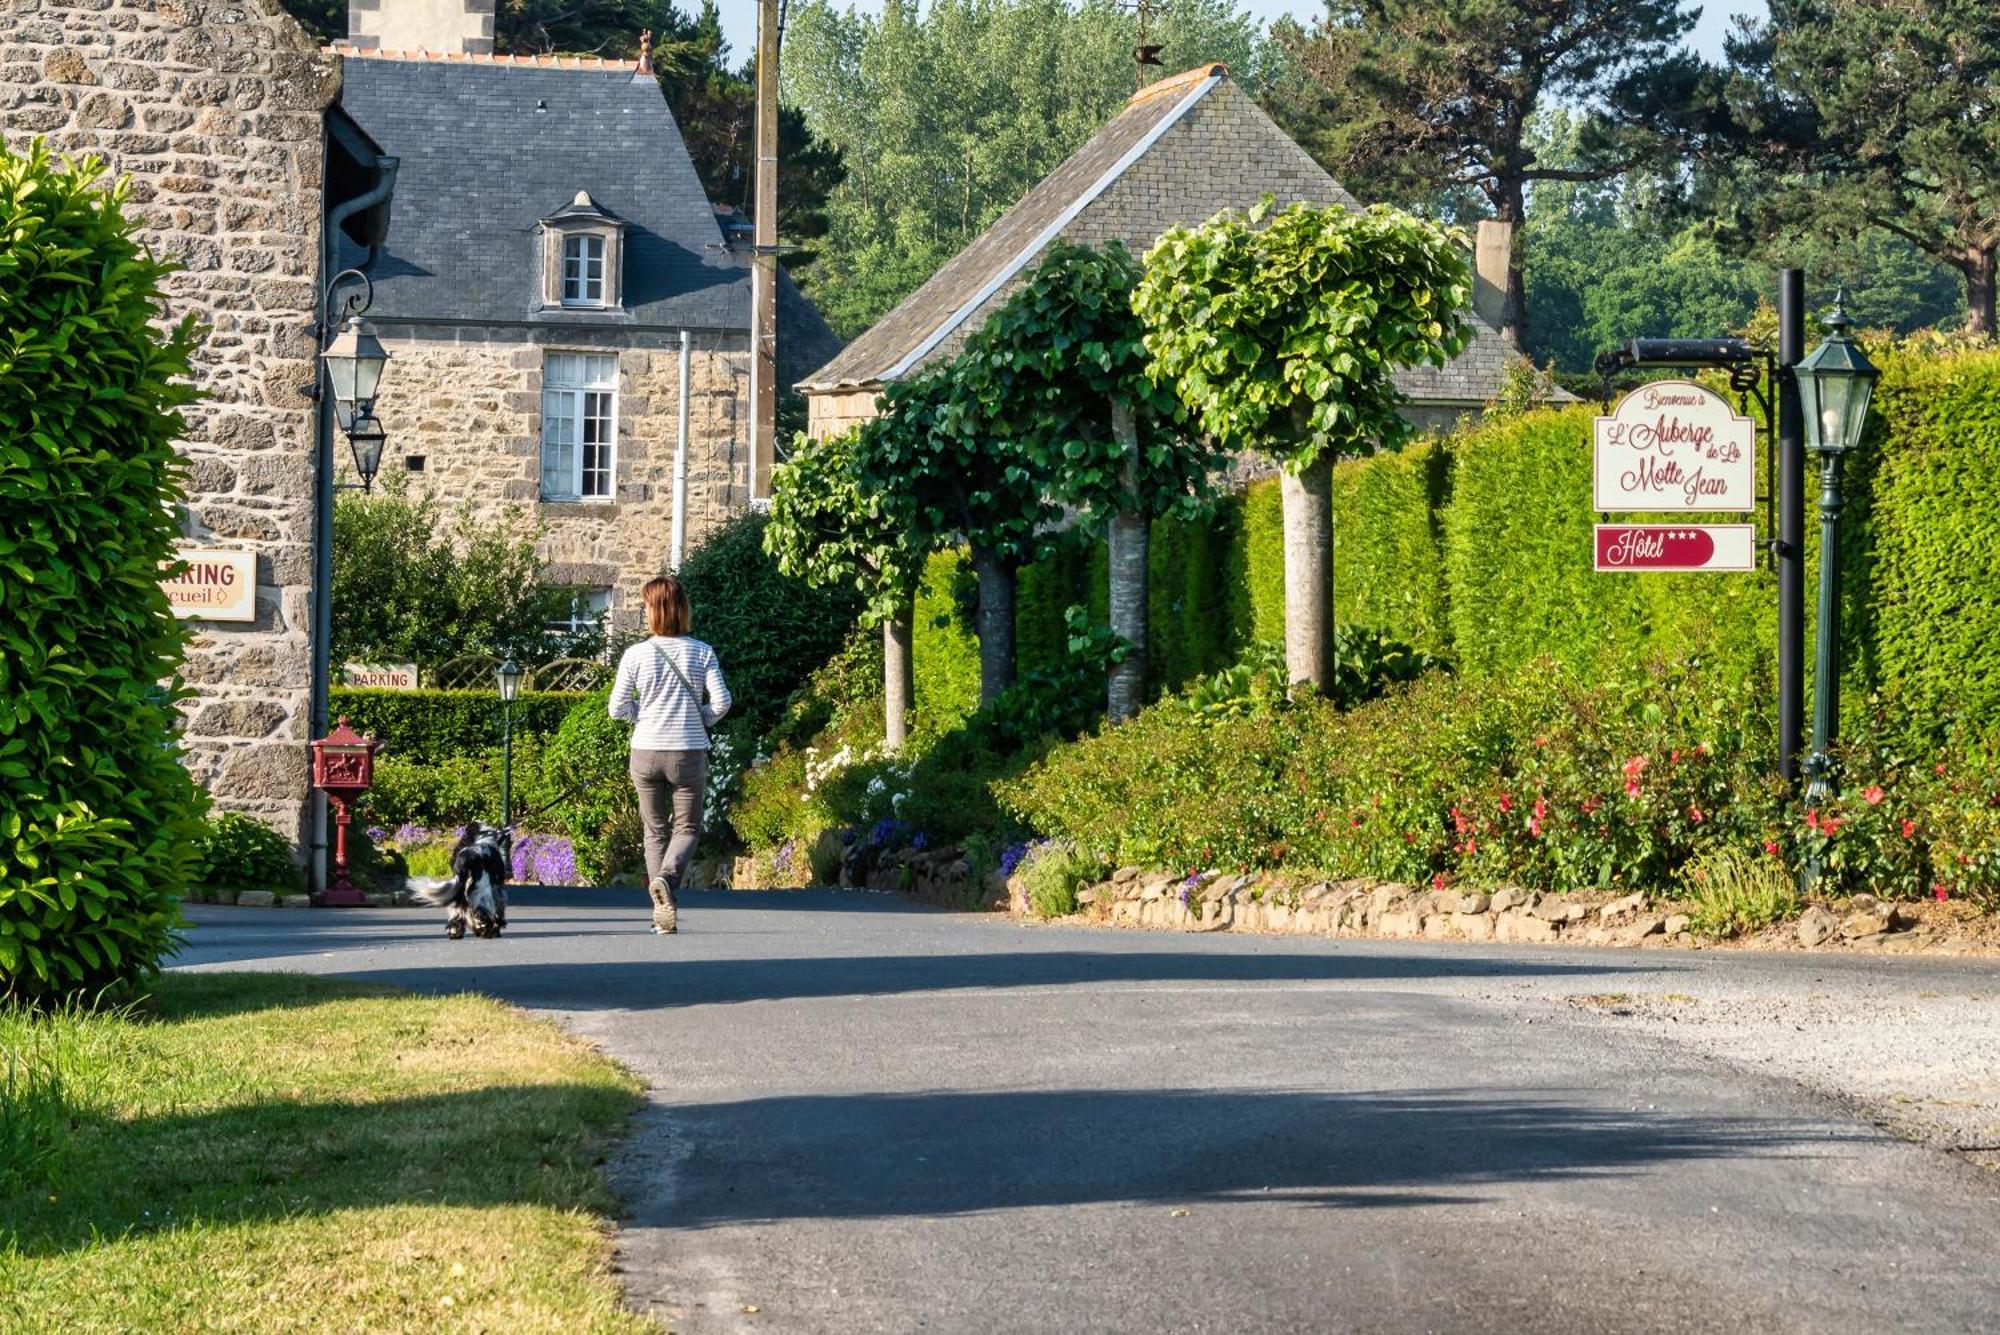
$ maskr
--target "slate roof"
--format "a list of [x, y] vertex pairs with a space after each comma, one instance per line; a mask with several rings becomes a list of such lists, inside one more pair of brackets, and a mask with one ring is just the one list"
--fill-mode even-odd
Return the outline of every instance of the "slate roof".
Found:
[[[1280, 129], [1229, 83], [1226, 67], [1208, 64], [1158, 82], [1138, 92], [1110, 122], [912, 294], [799, 386], [808, 393], [858, 390], [895, 380], [935, 357], [950, 355], [1049, 242], [1076, 226], [1087, 232], [1103, 229], [1080, 222], [1096, 200], [1113, 197], [1123, 178], [1150, 175], [1140, 165], [1186, 127], [1205, 98], [1221, 97], [1240, 104], [1226, 109], [1234, 126], [1252, 120], [1239, 143], [1245, 151], [1215, 165], [1214, 177], [1247, 183], [1234, 206], [1249, 207], [1266, 191], [1297, 198], [1300, 170], [1315, 178], [1307, 196], [1359, 209], [1353, 196], [1285, 137]], [[1496, 332], [1468, 311], [1476, 331], [1471, 346], [1444, 368], [1416, 367], [1397, 373], [1397, 385], [1418, 402], [1476, 405], [1490, 399], [1502, 380], [1510, 353]], [[1282, 146], [1288, 180], [1260, 177], [1271, 148], [1265, 134]], [[1160, 229], [1149, 229], [1147, 235], [1126, 238], [1141, 254]], [[1214, 208], [1210, 203], [1175, 221], [1198, 223]], [[1211, 197], [1213, 181], [1185, 193]], [[1181, 192], [1170, 190], [1157, 201], [1170, 203]]]
[[1038, 253], [1051, 237], [1046, 233], [1151, 134], [1176, 118], [1184, 108], [1181, 96], [1156, 95], [1134, 103], [1036, 185], [1012, 208], [889, 313], [846, 346], [841, 354], [812, 374], [805, 388], [822, 389], [870, 384], [897, 378], [899, 365], [989, 285], [1021, 267], [1023, 256]]
[[[388, 246], [370, 271], [376, 286], [371, 318], [407, 321], [747, 331], [751, 283], [743, 259], [722, 249], [722, 232], [658, 83], [629, 61], [551, 62], [343, 51], [342, 109], [387, 153], [400, 157]], [[568, 206], [580, 189], [627, 225], [622, 312], [540, 311], [537, 299], [537, 223]], [[779, 300], [780, 373], [818, 365], [841, 347], [816, 310], [781, 273]]]

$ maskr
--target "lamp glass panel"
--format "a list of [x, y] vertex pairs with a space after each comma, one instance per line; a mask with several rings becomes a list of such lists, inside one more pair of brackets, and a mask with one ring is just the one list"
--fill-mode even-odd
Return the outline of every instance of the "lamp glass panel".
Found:
[[499, 697], [504, 701], [511, 702], [516, 699], [522, 674], [521, 669], [510, 660], [501, 666], [498, 672]]
[[1821, 444], [1827, 451], [1840, 451], [1851, 447], [1853, 441], [1849, 433], [1850, 419], [1850, 405], [1859, 377], [1843, 372], [1822, 372], [1815, 378], [1819, 381], [1818, 408]]

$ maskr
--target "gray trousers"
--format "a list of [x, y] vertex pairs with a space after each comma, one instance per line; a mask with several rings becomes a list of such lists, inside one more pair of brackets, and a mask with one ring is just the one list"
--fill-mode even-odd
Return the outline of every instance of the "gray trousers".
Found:
[[636, 791], [643, 830], [648, 883], [664, 877], [674, 889], [679, 889], [696, 849], [702, 829], [702, 811], [708, 762], [707, 750], [631, 750], [630, 773]]

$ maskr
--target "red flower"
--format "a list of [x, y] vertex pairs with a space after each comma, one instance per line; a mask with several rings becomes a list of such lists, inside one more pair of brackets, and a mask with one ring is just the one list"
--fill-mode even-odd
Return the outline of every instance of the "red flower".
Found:
[[1583, 801], [1580, 805], [1582, 812], [1587, 815], [1594, 814], [1602, 804], [1604, 798], [1600, 795], [1593, 795]]
[[1822, 818], [1820, 824], [1820, 832], [1825, 836], [1830, 838], [1836, 834], [1843, 822], [1839, 818], [1828, 816]]
[[1534, 804], [1529, 824], [1529, 830], [1532, 836], [1539, 837], [1542, 833], [1543, 824], [1547, 811], [1546, 802], [1544, 796], [1538, 795]]
[[1514, 803], [1510, 794], [1502, 793], [1499, 799], [1499, 808], [1502, 813], [1508, 813], [1513, 809]]
[[1448, 885], [1448, 877], [1445, 873], [1441, 872], [1434, 875], [1433, 880], [1433, 888], [1439, 890], [1443, 890]]
[[1948, 887], [1943, 883], [1939, 883], [1934, 886], [1934, 897], [1939, 901], [1944, 901], [1948, 899], [1949, 894]]
[[1705, 818], [1703, 813], [1699, 807], [1691, 805], [1688, 809], [1688, 815], [1691, 822], [1695, 824], [1699, 824], [1703, 822]]
[[1913, 838], [1917, 828], [1915, 823], [1912, 819], [1905, 818], [1901, 823], [1901, 828], [1902, 836], [1907, 840]]
[[1946, 768], [1943, 762], [1937, 762], [1934, 768], [1935, 774], [1941, 777], [1945, 774]]
[[1453, 806], [1450, 811], [1456, 833], [1463, 834], [1467, 833], [1470, 828], [1470, 824], [1459, 808]]
[[1816, 808], [1812, 808], [1806, 813], [1805, 824], [1808, 829], [1816, 832], [1820, 832], [1820, 819]]
[[1885, 799], [1885, 790], [1878, 784], [1866, 788], [1862, 795], [1865, 801], [1871, 806], [1879, 805]]
[[1680, 760], [1680, 754], [1677, 748], [1670, 752], [1670, 764], [1678, 764]]
[[1352, 827], [1357, 829], [1362, 827], [1363, 821], [1360, 816], [1354, 816], [1351, 821]]
[[1774, 840], [1766, 839], [1763, 843], [1763, 849], [1768, 856], [1777, 857], [1780, 851], [1779, 846]]
[[1621, 768], [1628, 782], [1636, 781], [1648, 766], [1649, 762], [1648, 758], [1642, 754], [1628, 759]]
[[1417, 839], [1417, 834], [1413, 831], [1405, 831], [1403, 835], [1403, 839], [1407, 846], [1415, 843]]

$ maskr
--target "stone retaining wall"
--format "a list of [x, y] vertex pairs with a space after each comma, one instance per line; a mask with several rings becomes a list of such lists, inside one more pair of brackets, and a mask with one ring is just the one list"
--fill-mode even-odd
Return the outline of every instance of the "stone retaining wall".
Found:
[[[1566, 942], [1601, 946], [1693, 945], [1689, 915], [1672, 905], [1653, 904], [1645, 894], [1565, 896], [1514, 888], [1485, 891], [1428, 890], [1370, 881], [1307, 881], [1278, 874], [1199, 874], [1187, 877], [1129, 867], [1078, 894], [1084, 913], [1111, 924], [1183, 931], [1250, 931], [1323, 936], [1526, 943]], [[1911, 910], [1859, 895], [1846, 903], [1843, 916], [1815, 905], [1798, 921], [1797, 938], [1803, 945], [1880, 940], [1915, 923]], [[1012, 911], [1028, 914], [1025, 889], [1018, 875], [1008, 886]]]

